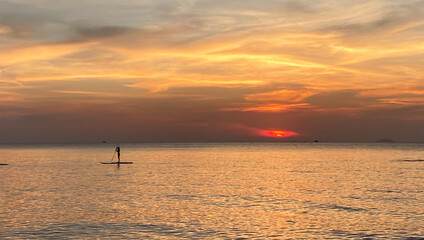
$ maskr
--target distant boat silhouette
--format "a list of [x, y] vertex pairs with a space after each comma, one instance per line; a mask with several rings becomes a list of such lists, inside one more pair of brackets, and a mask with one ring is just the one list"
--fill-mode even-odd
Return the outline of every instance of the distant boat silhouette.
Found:
[[0, 163], [0, 165], [10, 165], [8, 164]]
[[[116, 165], [125, 164], [133, 164], [133, 162], [124, 162], [120, 161], [120, 148], [118, 145], [115, 149], [113, 156], [110, 162], [99, 162], [102, 164], [118, 164]], [[113, 162], [115, 155], [115, 153], [119, 153], [117, 154], [118, 156], [118, 161]]]

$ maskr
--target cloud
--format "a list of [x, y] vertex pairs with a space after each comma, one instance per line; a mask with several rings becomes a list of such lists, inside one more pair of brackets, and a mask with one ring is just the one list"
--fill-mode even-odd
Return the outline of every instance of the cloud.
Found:
[[303, 88], [299, 88], [297, 89], [284, 89], [276, 91], [261, 93], [257, 93], [246, 96], [245, 99], [249, 101], [258, 102], [269, 102], [290, 103], [296, 103], [300, 102], [307, 97], [315, 93], [313, 92], [315, 91], [308, 89]]
[[404, 36], [411, 34], [416, 30], [416, 34], [423, 31], [422, 27], [424, 23], [423, 19], [424, 15], [424, 2], [422, 1], [402, 3], [386, 1], [384, 5], [380, 7], [375, 13], [373, 17], [365, 21], [358, 18], [353, 21], [339, 23], [328, 26], [322, 29], [323, 33], [333, 32], [339, 34], [339, 38], [346, 44], [354, 46], [362, 45], [375, 46], [377, 47], [381, 43], [393, 45], [397, 45], [400, 39], [406, 40]]
[[76, 26], [76, 31], [80, 37], [84, 40], [91, 40], [108, 38], [110, 37], [121, 36], [137, 30], [130, 28], [126, 27], [110, 26], [90, 27], [82, 26]]
[[355, 107], [361, 107], [361, 106], [369, 103], [368, 99], [358, 98], [358, 91], [352, 90], [341, 90], [343, 91], [328, 92], [324, 92], [313, 95], [306, 98], [302, 101], [321, 108], [331, 108], [348, 107], [346, 108]]

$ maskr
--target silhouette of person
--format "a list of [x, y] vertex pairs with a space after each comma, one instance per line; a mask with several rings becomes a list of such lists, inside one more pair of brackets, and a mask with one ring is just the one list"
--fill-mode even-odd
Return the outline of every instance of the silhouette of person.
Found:
[[118, 160], [118, 164], [120, 161], [120, 148], [118, 145], [115, 150], [117, 152]]

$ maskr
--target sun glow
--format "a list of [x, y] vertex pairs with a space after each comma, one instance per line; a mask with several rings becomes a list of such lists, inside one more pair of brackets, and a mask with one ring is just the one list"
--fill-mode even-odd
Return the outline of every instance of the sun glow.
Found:
[[261, 130], [260, 133], [260, 135], [268, 137], [282, 138], [285, 137], [297, 136], [298, 134], [298, 133], [290, 131], [280, 130]]

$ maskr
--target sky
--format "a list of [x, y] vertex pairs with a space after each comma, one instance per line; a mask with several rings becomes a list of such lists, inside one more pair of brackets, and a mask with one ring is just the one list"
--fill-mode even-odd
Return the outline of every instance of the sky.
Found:
[[424, 0], [146, 0], [0, 0], [0, 143], [127, 142], [266, 141], [356, 141], [372, 142], [382, 138], [404, 142], [424, 142]]

